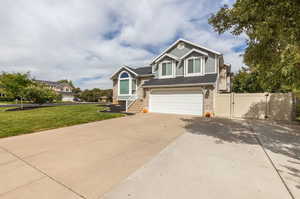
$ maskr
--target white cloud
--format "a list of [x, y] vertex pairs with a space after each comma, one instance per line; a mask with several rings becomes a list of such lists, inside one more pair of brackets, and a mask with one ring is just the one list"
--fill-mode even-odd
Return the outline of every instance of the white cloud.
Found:
[[77, 86], [84, 88], [108, 88], [112, 86], [108, 76], [122, 64], [135, 65], [147, 65], [156, 54], [149, 50], [149, 47], [161, 50], [165, 48], [179, 36], [199, 43], [223, 53], [227, 64], [231, 62], [235, 71], [242, 65], [242, 58], [237, 55], [241, 54], [234, 52], [233, 48], [243, 44], [244, 38], [235, 38], [227, 34], [220, 36], [213, 32], [207, 21], [209, 14], [216, 12], [224, 2], [232, 3], [232, 1], [189, 0], [185, 1], [175, 0], [129, 0], [125, 1], [119, 0], [91, 0], [87, 1], [77, 0], [62, 1], [58, 0], [29, 1], [23, 0], [2, 0], [0, 10], [0, 71], [7, 71], [22, 72], [31, 71], [32, 75], [39, 79], [56, 80], [67, 78], [77, 82]]

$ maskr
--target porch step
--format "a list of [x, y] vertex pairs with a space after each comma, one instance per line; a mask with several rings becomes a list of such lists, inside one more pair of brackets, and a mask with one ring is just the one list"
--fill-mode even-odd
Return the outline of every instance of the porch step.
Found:
[[128, 109], [128, 112], [134, 113], [138, 113], [142, 112], [142, 111], [144, 107], [144, 105], [143, 100], [137, 100], [134, 102], [133, 103]]

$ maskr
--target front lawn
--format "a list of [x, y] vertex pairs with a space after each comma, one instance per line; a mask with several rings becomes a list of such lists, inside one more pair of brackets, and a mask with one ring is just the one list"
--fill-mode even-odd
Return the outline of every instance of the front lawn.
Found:
[[4, 110], [9, 108], [0, 108], [0, 138], [39, 131], [74, 125], [79, 124], [96, 121], [119, 117], [123, 116], [123, 114], [103, 113], [97, 111], [105, 109], [97, 105], [96, 105], [73, 105], [69, 106], [48, 107], [22, 111], [8, 111], [4, 112]]

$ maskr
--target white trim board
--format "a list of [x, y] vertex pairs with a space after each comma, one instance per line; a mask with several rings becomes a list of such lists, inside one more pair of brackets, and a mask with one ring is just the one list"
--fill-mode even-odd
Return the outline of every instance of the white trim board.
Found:
[[155, 61], [155, 63], [159, 62], [161, 60], [166, 57], [172, 58], [173, 59], [177, 61], [181, 60], [177, 57], [173, 55], [167, 53], [165, 54]]
[[193, 49], [191, 50], [180, 58], [180, 59], [184, 59], [185, 58], [189, 55], [194, 52], [196, 52], [205, 56], [208, 57], [208, 54], [202, 51], [195, 49]]
[[113, 72], [113, 76], [112, 74], [110, 78], [111, 80], [121, 69], [125, 69], [137, 76], [139, 75], [133, 71], [129, 68], [127, 67], [129, 66], [124, 66], [126, 65], [122, 66], [114, 73]]
[[159, 88], [174, 87], [183, 87], [198, 86], [213, 85], [215, 85], [215, 81], [214, 83], [201, 83], [185, 84], [179, 84], [163, 85], [151, 85], [141, 86], [144, 88]]

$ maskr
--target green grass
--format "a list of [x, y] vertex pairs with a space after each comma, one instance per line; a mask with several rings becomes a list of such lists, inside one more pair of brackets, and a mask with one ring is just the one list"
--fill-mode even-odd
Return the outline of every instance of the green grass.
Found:
[[11, 109], [9, 108], [0, 108], [0, 138], [12, 136], [29, 133], [50, 129], [68, 126], [102, 120], [119, 117], [123, 116], [123, 114], [107, 113], [102, 113], [97, 111], [105, 109], [96, 105], [73, 105], [71, 106], [63, 106], [42, 108], [20, 111], [10, 111], [4, 112], [5, 109]]
[[12, 104], [16, 104], [16, 103], [11, 101], [9, 102], [4, 101], [0, 101], [0, 105], [5, 105]]

